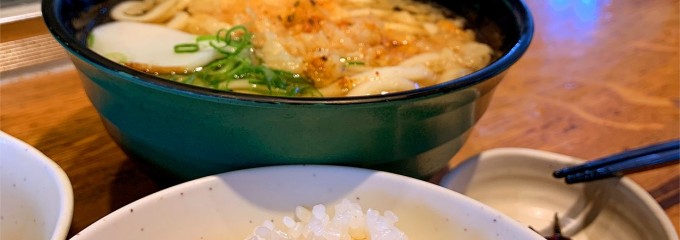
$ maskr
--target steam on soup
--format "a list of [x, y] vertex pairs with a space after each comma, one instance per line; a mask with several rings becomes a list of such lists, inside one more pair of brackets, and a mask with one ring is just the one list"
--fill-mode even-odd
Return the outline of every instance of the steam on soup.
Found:
[[280, 96], [342, 97], [381, 94], [415, 89], [440, 83], [466, 75], [487, 65], [491, 59], [492, 48], [476, 41], [474, 31], [464, 28], [464, 20], [452, 17], [441, 8], [412, 0], [252, 0], [145, 0], [121, 2], [111, 10], [111, 15], [116, 21], [100, 25], [93, 30], [88, 41], [90, 48], [100, 54], [131, 68], [180, 82], [220, 90]]

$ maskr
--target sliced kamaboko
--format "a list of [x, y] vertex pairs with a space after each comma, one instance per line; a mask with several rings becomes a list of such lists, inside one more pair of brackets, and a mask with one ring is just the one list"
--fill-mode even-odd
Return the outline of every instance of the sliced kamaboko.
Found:
[[100, 25], [91, 32], [89, 44], [92, 50], [112, 60], [141, 71], [162, 74], [179, 73], [193, 70], [223, 56], [211, 47], [201, 48], [198, 52], [186, 53], [175, 53], [174, 48], [177, 44], [194, 43], [197, 36], [176, 30], [153, 24], [134, 22], [118, 21]]
[[347, 96], [357, 96], [376, 95], [380, 95], [389, 93], [394, 92], [398, 92], [411, 90], [419, 88], [418, 84], [414, 82], [404, 78], [395, 78], [389, 79], [381, 78], [362, 83], [348, 92]]

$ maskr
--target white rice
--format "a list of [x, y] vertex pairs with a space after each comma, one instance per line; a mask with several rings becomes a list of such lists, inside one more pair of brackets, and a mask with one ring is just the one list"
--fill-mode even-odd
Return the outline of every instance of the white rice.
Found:
[[374, 209], [369, 209], [364, 213], [361, 206], [344, 198], [342, 202], [334, 206], [334, 215], [330, 215], [324, 205], [320, 204], [313, 207], [311, 211], [303, 207], [299, 206], [295, 209], [295, 214], [294, 218], [287, 216], [282, 219], [282, 224], [284, 229], [279, 229], [272, 221], [268, 220], [261, 225], [255, 228], [253, 232], [246, 240], [405, 240], [409, 238], [399, 229], [395, 225], [399, 218], [391, 211], [386, 211], [382, 214]]

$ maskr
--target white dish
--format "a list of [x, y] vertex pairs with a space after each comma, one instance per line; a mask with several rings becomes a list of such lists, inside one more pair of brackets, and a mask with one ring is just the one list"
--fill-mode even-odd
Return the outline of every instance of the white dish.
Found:
[[71, 222], [73, 207], [73, 192], [69, 179], [59, 166], [43, 154], [31, 146], [1, 131], [0, 132], [0, 239], [45, 240], [45, 239], [58, 240], [66, 238]]
[[644, 240], [648, 239], [663, 240], [677, 240], [678, 236], [672, 224], [665, 213], [654, 199], [642, 188], [626, 177], [608, 179], [586, 183], [567, 185], [562, 180], [552, 177], [552, 171], [585, 162], [584, 160], [549, 152], [519, 148], [500, 148], [483, 152], [477, 156], [465, 161], [444, 176], [440, 185], [466, 195], [500, 211], [517, 220], [526, 226], [531, 226], [546, 236], [551, 232], [554, 214], [559, 214], [563, 235], [571, 237], [575, 240], [607, 240], [611, 239], [624, 240]]
[[457, 193], [430, 183], [394, 174], [347, 167], [304, 165], [292, 165], [259, 168], [230, 172], [202, 178], [171, 187], [148, 196], [119, 209], [89, 226], [71, 239], [77, 240], [94, 239], [100, 240], [173, 239], [244, 239], [262, 222], [270, 219], [279, 224], [282, 216], [291, 216], [298, 205], [309, 207], [318, 204], [335, 205], [343, 199], [355, 201], [365, 209], [372, 208], [380, 211], [391, 210], [400, 218], [396, 225], [412, 239], [450, 239], [454, 236], [459, 239], [543, 239], [528, 228], [492, 209]]

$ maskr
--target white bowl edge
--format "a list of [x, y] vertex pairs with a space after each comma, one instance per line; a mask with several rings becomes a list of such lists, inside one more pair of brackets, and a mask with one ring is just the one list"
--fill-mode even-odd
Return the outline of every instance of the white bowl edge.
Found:
[[[61, 167], [48, 157], [34, 147], [19, 139], [0, 130], [0, 144], [7, 144], [15, 149], [22, 150], [26, 152], [42, 165], [49, 168], [50, 178], [55, 179], [55, 184], [59, 187], [58, 192], [62, 193], [59, 200], [61, 203], [58, 220], [56, 220], [54, 229], [49, 239], [52, 240], [59, 240], [66, 239], [70, 228], [73, 214], [74, 201], [72, 185], [68, 177]], [[8, 156], [3, 154], [3, 158]]]
[[[419, 189], [434, 191], [438, 195], [455, 195], [455, 201], [466, 202], [479, 211], [487, 212], [489, 216], [495, 216], [494, 221], [502, 222], [508, 226], [513, 226], [516, 235], [521, 232], [528, 232], [529, 229], [519, 223], [497, 211], [483, 204], [468, 198], [463, 195], [424, 181], [390, 173], [358, 168], [327, 165], [287, 165], [279, 166], [263, 167], [229, 172], [197, 179], [190, 181], [159, 191], [127, 205], [117, 210], [92, 224], [71, 239], [90, 239], [97, 236], [96, 232], [108, 227], [106, 222], [118, 222], [124, 219], [132, 213], [142, 212], [143, 207], [153, 199], [161, 199], [165, 196], [165, 201], [169, 201], [170, 196], [178, 196], [184, 193], [184, 197], [187, 197], [187, 192], [196, 186], [199, 186], [218, 181], [223, 181], [229, 177], [242, 176], [249, 172], [256, 171], [267, 171], [285, 168], [298, 168], [302, 167], [309, 171], [316, 169], [327, 170], [331, 168], [346, 173], [351, 170], [354, 175], [356, 172], [363, 171], [357, 175], [363, 176], [369, 172], [374, 173], [371, 177], [376, 177], [382, 179], [395, 179], [411, 181], [419, 181], [415, 183]], [[542, 239], [539, 235], [535, 235], [536, 239]], [[517, 230], [524, 227], [527, 230]], [[419, 196], [409, 196], [415, 198], [419, 198]]]

